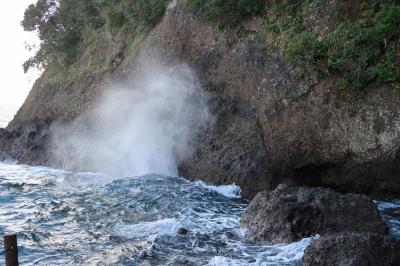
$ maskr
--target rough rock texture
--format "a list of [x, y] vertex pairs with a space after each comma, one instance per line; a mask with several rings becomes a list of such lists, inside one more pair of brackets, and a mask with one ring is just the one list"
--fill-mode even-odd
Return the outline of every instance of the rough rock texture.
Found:
[[[259, 191], [271, 189], [284, 182], [302, 185], [331, 187], [337, 190], [349, 192], [395, 195], [400, 192], [400, 96], [390, 88], [372, 86], [354, 95], [338, 91], [333, 77], [312, 86], [299, 80], [289, 64], [285, 63], [280, 55], [265, 53], [263, 45], [257, 42], [252, 33], [244, 40], [228, 29], [221, 31], [217, 26], [205, 23], [181, 1], [175, 2], [168, 9], [163, 19], [143, 40], [137, 50], [136, 56], [124, 57], [122, 44], [114, 43], [105, 36], [99, 38], [98, 57], [108, 54], [113, 58], [107, 70], [90, 73], [83, 81], [61, 85], [47, 81], [45, 76], [37, 81], [25, 103], [5, 132], [0, 132], [0, 159], [9, 156], [25, 163], [61, 166], [53, 160], [48, 148], [51, 137], [49, 132], [52, 124], [58, 121], [72, 120], [93, 104], [101, 93], [103, 84], [109, 80], [125, 78], [135, 72], [136, 66], [145, 58], [159, 58], [163, 63], [182, 61], [190, 64], [198, 75], [204, 89], [209, 96], [211, 109], [217, 118], [216, 123], [197, 139], [197, 151], [179, 166], [180, 174], [189, 178], [204, 180], [219, 184], [234, 182], [240, 185], [245, 196], [252, 197]], [[319, 20], [309, 19], [305, 23], [310, 27]], [[319, 6], [316, 14], [324, 13]], [[85, 61], [85, 52], [81, 59]]]
[[23, 125], [11, 130], [0, 129], [0, 141], [1, 145], [0, 154], [0, 160], [17, 159], [21, 162], [27, 163], [48, 162], [48, 154], [47, 150], [49, 139], [48, 124], [45, 122], [34, 121], [36, 122], [28, 122]]
[[286, 185], [279, 185], [274, 191], [268, 192], [266, 191], [258, 193], [251, 203], [242, 217], [241, 222], [241, 226], [247, 228], [249, 237], [255, 240], [264, 240], [276, 243], [289, 242], [296, 241], [316, 234], [325, 235], [323, 234], [342, 232], [348, 231], [353, 232], [370, 232], [382, 234], [388, 234], [388, 228], [381, 218], [376, 206], [369, 197], [355, 194], [341, 194], [329, 189], [319, 188], [295, 187], [290, 187]]
[[393, 266], [400, 265], [400, 241], [382, 235], [367, 233], [345, 233], [341, 234], [326, 235], [313, 242], [306, 250], [303, 259], [303, 266], [373, 266], [377, 265], [382, 266]]
[[310, 90], [307, 96], [289, 104], [269, 118], [263, 118], [264, 138], [268, 152], [268, 158], [275, 174], [279, 173], [280, 177], [285, 176], [301, 184], [331, 187], [341, 191], [350, 191], [359, 193], [394, 194], [399, 190], [399, 140], [400, 128], [398, 96], [392, 94], [389, 88], [370, 88], [356, 96], [342, 95], [338, 92], [332, 80], [327, 80], [317, 85]]

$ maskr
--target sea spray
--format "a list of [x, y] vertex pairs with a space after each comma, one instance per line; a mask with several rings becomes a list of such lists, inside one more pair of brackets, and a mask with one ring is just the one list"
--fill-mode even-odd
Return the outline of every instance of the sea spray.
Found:
[[194, 184], [208, 189], [216, 192], [226, 197], [231, 198], [241, 198], [241, 191], [240, 187], [234, 184], [228, 185], [218, 185], [220, 186], [209, 185], [201, 181], [195, 181]]
[[207, 107], [207, 99], [200, 87], [198, 80], [188, 65], [178, 64], [171, 66], [163, 66], [149, 63], [138, 70], [133, 83], [128, 82], [108, 85], [101, 99], [93, 108], [76, 119], [71, 123], [58, 124], [52, 127], [52, 151], [56, 165], [71, 170], [95, 171], [120, 176], [136, 176], [153, 173], [171, 176], [177, 176], [177, 164], [193, 151], [194, 140], [197, 135], [213, 121]]

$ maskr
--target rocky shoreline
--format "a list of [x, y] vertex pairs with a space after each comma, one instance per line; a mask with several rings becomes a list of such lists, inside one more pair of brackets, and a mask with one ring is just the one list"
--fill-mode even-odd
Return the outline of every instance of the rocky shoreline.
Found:
[[126, 79], [134, 74], [142, 60], [157, 55], [163, 64], [179, 61], [189, 64], [196, 73], [209, 100], [210, 110], [216, 118], [216, 122], [197, 138], [195, 152], [179, 164], [179, 174], [192, 179], [200, 179], [215, 184], [236, 184], [240, 186], [245, 197], [253, 200], [242, 219], [242, 226], [248, 229], [249, 237], [257, 241], [289, 242], [317, 234], [321, 236], [306, 250], [302, 265], [400, 265], [399, 242], [389, 237], [387, 228], [369, 196], [400, 197], [400, 96], [386, 85], [372, 85], [356, 95], [336, 89], [336, 77], [331, 77], [314, 84], [299, 80], [292, 68], [277, 52], [265, 53], [263, 45], [250, 35], [244, 41], [236, 32], [205, 23], [183, 1], [175, 1], [168, 8], [164, 17], [139, 45], [136, 56], [125, 58], [121, 55], [123, 44], [116, 44], [105, 37], [100, 39], [99, 55], [109, 53], [114, 58], [112, 66], [103, 72], [89, 73], [83, 81], [66, 85], [48, 82], [43, 77], [36, 82], [26, 101], [10, 125], [5, 129], [0, 129], [0, 159], [15, 159], [22, 163], [63, 167], [62, 162], [55, 160], [50, 147], [52, 139], [52, 126], [57, 123], [72, 121], [96, 102], [106, 81]]
[[317, 265], [339, 265], [347, 266], [370, 265], [380, 265], [384, 266], [395, 265], [399, 265], [400, 261], [400, 241], [384, 235], [369, 233], [360, 233], [347, 232], [343, 233], [325, 235], [311, 243], [311, 244], [306, 250], [303, 258], [302, 265], [306, 266]]
[[388, 235], [388, 228], [380, 216], [376, 205], [369, 197], [350, 193], [346, 194], [337, 193], [330, 189], [301, 187], [292, 187], [285, 185], [279, 185], [275, 190], [260, 192], [253, 200], [242, 217], [241, 223], [243, 227], [247, 228], [251, 238], [260, 241], [270, 241], [273, 243], [286, 243], [300, 240], [303, 238], [315, 235], [322, 235], [345, 232], [364, 232]]
[[318, 236], [306, 250], [302, 265], [400, 265], [400, 240], [389, 237], [387, 226], [380, 216], [375, 203], [368, 196], [349, 193], [345, 194], [337, 193], [330, 189], [321, 188], [293, 187], [286, 185], [280, 185], [273, 191], [264, 191], [257, 194], [241, 218], [241, 226], [247, 230], [247, 237], [255, 241], [267, 241], [275, 244], [286, 243], [300, 240], [305, 237]]

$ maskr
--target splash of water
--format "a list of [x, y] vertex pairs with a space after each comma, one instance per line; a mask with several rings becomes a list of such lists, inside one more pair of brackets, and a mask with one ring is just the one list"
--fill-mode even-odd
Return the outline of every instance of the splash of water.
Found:
[[53, 135], [52, 148], [55, 159], [62, 168], [79, 171], [86, 170], [101, 172], [121, 176], [137, 176], [151, 173], [155, 173], [170, 176], [177, 176], [177, 164], [192, 152], [193, 140], [208, 124], [212, 119], [207, 107], [207, 98], [202, 92], [198, 80], [189, 67], [185, 65], [163, 66], [153, 65], [144, 67], [141, 75], [135, 77], [135, 84], [115, 84], [108, 86], [101, 100], [94, 109], [81, 116], [72, 123], [53, 126], [52, 131]]

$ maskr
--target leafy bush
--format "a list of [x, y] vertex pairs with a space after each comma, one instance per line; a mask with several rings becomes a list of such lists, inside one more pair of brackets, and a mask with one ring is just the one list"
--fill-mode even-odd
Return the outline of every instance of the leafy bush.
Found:
[[361, 89], [371, 82], [384, 83], [390, 83], [396, 88], [400, 88], [400, 56], [399, 52], [400, 42], [400, 1], [383, 0], [379, 1], [361, 1], [358, 12], [346, 17], [344, 4], [335, 6], [338, 10], [331, 11], [338, 16], [336, 27], [322, 36], [318, 36], [305, 27], [303, 21], [304, 12], [320, 4], [321, 0], [295, 1], [285, 0], [287, 1], [268, 1], [267, 8], [275, 15], [267, 18], [266, 28], [263, 34], [269, 48], [281, 50], [285, 58], [293, 64], [298, 75], [302, 78], [315, 81], [330, 74], [334, 74], [341, 77], [338, 84], [340, 88], [355, 90]]
[[265, 4], [265, 0], [188, 0], [189, 5], [200, 12], [203, 17], [208, 20], [221, 20], [228, 23], [236, 23], [245, 16], [254, 14], [258, 14], [264, 11]]
[[308, 31], [303, 31], [302, 33], [294, 35], [289, 43], [284, 48], [283, 52], [286, 58], [293, 63], [294, 63], [296, 71], [301, 78], [309, 80], [317, 80], [325, 71], [322, 63], [318, 64], [323, 59], [324, 55], [324, 48], [321, 42], [317, 38], [314, 34]]
[[73, 62], [78, 54], [83, 37], [82, 34], [86, 27], [95, 28], [101, 27], [104, 23], [98, 11], [91, 1], [67, 0], [62, 1], [52, 0], [38, 0], [35, 5], [31, 5], [26, 9], [23, 20], [21, 24], [26, 31], [37, 31], [41, 42], [39, 50], [36, 55], [24, 63], [24, 70], [26, 71], [32, 67], [36, 67], [41, 68], [46, 67], [49, 62], [56, 62], [61, 66], [65, 67]]
[[88, 40], [97, 38], [90, 38], [101, 31], [107, 30], [114, 38], [119, 34], [128, 33], [132, 35], [138, 34], [150, 28], [164, 12], [169, 0], [55, 0], [38, 0], [35, 4], [28, 7], [25, 12], [23, 21], [21, 23], [26, 31], [37, 31], [41, 42], [39, 49], [35, 56], [27, 60], [24, 64], [24, 70], [28, 71], [30, 67], [43, 68], [47, 67], [50, 63], [58, 65], [66, 71], [76, 62], [78, 54], [88, 45]]
[[369, 83], [373, 81], [380, 83], [384, 82], [395, 83], [400, 81], [399, 71], [400, 66], [395, 64], [396, 56], [398, 59], [398, 40], [400, 36], [400, 5], [384, 5], [375, 15], [371, 21], [362, 18], [354, 22], [346, 22], [341, 24], [340, 27], [323, 40], [327, 48], [327, 67], [333, 72], [341, 74], [345, 80], [343, 84], [345, 84], [347, 88], [355, 90], [363, 88]]
[[124, 30], [129, 29], [130, 32], [136, 32], [145, 30], [154, 25], [163, 14], [169, 2], [168, 0], [97, 0], [97, 2], [103, 11], [103, 14], [107, 22], [107, 28], [112, 35], [114, 36]]

